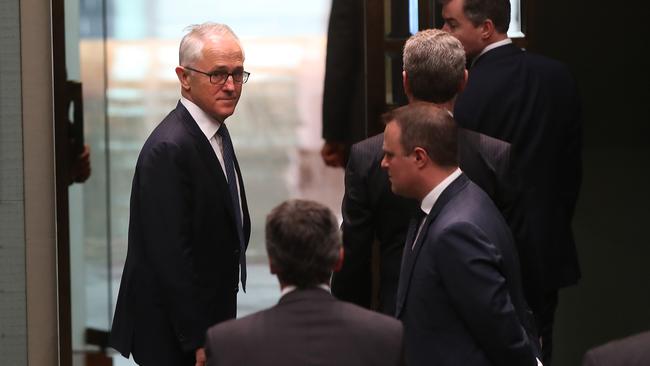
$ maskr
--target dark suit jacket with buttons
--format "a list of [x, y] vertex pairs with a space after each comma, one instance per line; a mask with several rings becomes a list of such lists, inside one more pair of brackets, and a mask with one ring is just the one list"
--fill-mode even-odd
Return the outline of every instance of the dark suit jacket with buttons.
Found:
[[489, 197], [462, 173], [442, 193], [425, 219], [419, 237], [411, 249], [412, 238], [408, 238], [404, 252], [397, 296], [396, 315], [404, 323], [406, 359], [409, 366], [430, 365], [471, 365], [475, 366], [504, 365], [535, 366], [538, 352], [531, 313], [526, 306], [521, 285], [519, 264], [511, 233], [505, 221]]
[[468, 83], [457, 99], [453, 115], [460, 126], [512, 143], [512, 168], [519, 180], [512, 193], [514, 200], [513, 208], [506, 218], [513, 232], [520, 255], [526, 295], [533, 310], [540, 310], [542, 294], [578, 282], [580, 272], [571, 224], [581, 181], [581, 137], [580, 104], [575, 85], [567, 68], [559, 62], [524, 51], [511, 44], [495, 48], [480, 56], [469, 70]]
[[[395, 308], [395, 299], [405, 236], [409, 221], [417, 202], [392, 194], [387, 174], [381, 167], [383, 137], [383, 133], [353, 145], [345, 176], [345, 193], [342, 206], [343, 220], [342, 228], [345, 251], [344, 264], [341, 271], [334, 273], [332, 284], [332, 293], [340, 299], [370, 308], [372, 295], [371, 256], [373, 241], [378, 240], [380, 249], [379, 294], [379, 311], [393, 316]], [[461, 169], [490, 195], [501, 210], [508, 210], [512, 200], [508, 195], [510, 144], [469, 130], [459, 129], [459, 159]]]
[[[223, 171], [211, 145], [185, 107], [180, 102], [153, 131], [143, 146], [138, 159], [132, 185], [127, 258], [123, 273], [111, 332], [110, 345], [127, 357], [131, 353], [145, 363], [178, 365], [182, 353], [190, 353], [203, 345], [205, 333], [209, 326], [236, 316], [236, 298], [238, 287], [240, 246], [235, 221], [234, 207]], [[241, 172], [235, 163], [240, 185], [246, 244], [250, 235], [250, 222]]]
[[239, 319], [221, 323], [209, 329], [206, 342], [206, 353], [209, 366], [234, 365], [281, 366], [326, 365], [349, 366], [392, 366], [401, 365], [403, 360], [402, 325], [396, 319], [361, 308], [355, 305], [337, 300], [325, 290], [318, 288], [302, 290], [298, 289], [283, 296], [276, 306]]

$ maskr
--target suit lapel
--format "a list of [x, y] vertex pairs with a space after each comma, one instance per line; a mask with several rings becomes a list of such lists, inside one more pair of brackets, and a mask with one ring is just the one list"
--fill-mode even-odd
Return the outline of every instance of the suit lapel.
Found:
[[462, 189], [466, 186], [469, 181], [465, 174], [461, 174], [458, 178], [451, 183], [442, 193], [425, 219], [422, 229], [412, 249], [407, 241], [403, 253], [402, 267], [400, 271], [396, 312], [396, 317], [399, 317], [404, 307], [410, 285], [413, 272], [417, 258], [424, 244], [431, 225], [448, 202], [452, 198]]
[[[176, 108], [176, 112], [180, 117], [186, 129], [195, 141], [195, 146], [199, 153], [210, 176], [214, 178], [215, 185], [221, 193], [226, 204], [226, 208], [233, 220], [233, 226], [235, 223], [235, 217], [234, 208], [230, 194], [226, 178], [220, 163], [210, 143], [188, 111], [179, 100]], [[244, 196], [243, 191], [243, 184], [241, 178], [241, 174], [237, 165], [237, 171], [240, 178], [240, 185], [242, 192], [242, 197]], [[247, 209], [243, 211], [248, 215]], [[244, 207], [244, 202], [241, 206]]]

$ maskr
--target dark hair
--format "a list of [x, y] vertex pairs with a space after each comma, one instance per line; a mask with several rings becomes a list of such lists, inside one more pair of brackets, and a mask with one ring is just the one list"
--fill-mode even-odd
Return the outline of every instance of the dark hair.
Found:
[[465, 51], [460, 41], [449, 33], [436, 29], [431, 29], [418, 32], [407, 40], [404, 47], [403, 58], [404, 69], [408, 76], [407, 81], [411, 92], [417, 100], [439, 103], [447, 102], [453, 99], [458, 92], [465, 75]]
[[[511, 7], [509, 0], [464, 0], [463, 9], [465, 16], [471, 21], [474, 26], [477, 26], [488, 19], [492, 20], [496, 30], [501, 33], [507, 33], [509, 27]], [[444, 5], [452, 0], [439, 0]]]
[[332, 270], [339, 256], [340, 248], [342, 244], [338, 222], [329, 208], [317, 202], [305, 200], [288, 200], [273, 209], [267, 217], [265, 230], [267, 251], [270, 260], [276, 270], [278, 277], [282, 283], [300, 288], [312, 287], [329, 282]]
[[457, 143], [458, 135], [457, 124], [447, 111], [427, 102], [415, 102], [395, 109], [383, 115], [383, 119], [386, 124], [394, 120], [400, 128], [401, 134], [400, 142], [405, 152], [410, 153], [417, 147], [423, 148], [433, 162], [442, 167], [458, 166], [458, 147]]

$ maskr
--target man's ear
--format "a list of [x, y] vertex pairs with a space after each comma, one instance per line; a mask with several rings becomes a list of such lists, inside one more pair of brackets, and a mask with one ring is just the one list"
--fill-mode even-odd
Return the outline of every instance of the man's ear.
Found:
[[426, 150], [420, 147], [415, 147], [414, 151], [413, 149], [413, 154], [415, 158], [416, 164], [418, 168], [422, 168], [423, 167], [428, 163], [429, 159], [428, 152], [427, 154]]
[[189, 77], [188, 73], [186, 73], [184, 67], [178, 66], [174, 69], [176, 73], [180, 83], [183, 90], [190, 90]]
[[495, 31], [495, 27], [493, 21], [490, 19], [486, 19], [480, 26], [481, 28], [481, 32], [480, 32], [482, 40], [489, 40], [493, 35]]
[[412, 94], [409, 84], [409, 80], [407, 72], [404, 70], [403, 69], [402, 75], [403, 87], [405, 94], [410, 102], [412, 102], [413, 97]]
[[340, 271], [342, 269], [344, 258], [344, 250], [343, 246], [341, 246], [339, 251], [339, 255], [337, 260], [334, 266], [333, 271], [336, 272]]

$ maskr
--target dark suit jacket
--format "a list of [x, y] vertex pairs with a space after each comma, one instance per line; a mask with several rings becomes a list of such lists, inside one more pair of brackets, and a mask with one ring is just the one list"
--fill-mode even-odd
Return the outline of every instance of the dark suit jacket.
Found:
[[650, 331], [648, 331], [621, 339], [609, 342], [603, 345], [590, 349], [585, 355], [583, 361], [583, 366], [645, 366], [650, 365]]
[[332, 0], [327, 36], [326, 63], [323, 94], [322, 121], [322, 135], [325, 140], [341, 142], [350, 144], [362, 140], [365, 136], [363, 98], [364, 38], [364, 24], [363, 1], [359, 0]]
[[[395, 299], [405, 236], [410, 218], [417, 205], [416, 201], [397, 196], [391, 192], [387, 173], [381, 168], [383, 133], [353, 145], [345, 176], [345, 193], [342, 206], [343, 222], [342, 226], [345, 251], [344, 262], [341, 271], [335, 272], [332, 281], [332, 293], [340, 299], [370, 308], [372, 295], [371, 262], [371, 252], [373, 241], [378, 240], [380, 249], [379, 309], [383, 313], [393, 315], [395, 308]], [[507, 194], [507, 182], [510, 147], [508, 143], [468, 130], [459, 129], [459, 157], [461, 169], [490, 195], [501, 209], [507, 210], [511, 201]]]
[[456, 100], [454, 115], [459, 125], [511, 143], [513, 172], [519, 179], [512, 193], [514, 199], [513, 208], [506, 218], [513, 232], [520, 256], [526, 296], [534, 310], [538, 310], [543, 293], [578, 282], [580, 274], [571, 223], [581, 181], [581, 138], [580, 105], [574, 83], [566, 67], [559, 62], [523, 51], [513, 45], [506, 45], [489, 51], [478, 58], [470, 70], [467, 86]]
[[[130, 352], [142, 360], [149, 360], [157, 354], [164, 364], [172, 364], [179, 353], [190, 352], [203, 345], [205, 333], [208, 327], [221, 321], [235, 317], [240, 249], [233, 206], [223, 171], [209, 142], [184, 106], [180, 102], [154, 130], [145, 143], [138, 158], [132, 186], [127, 257], [122, 277], [111, 333], [111, 345], [127, 358]], [[241, 172], [235, 163], [240, 182], [246, 244], [250, 235], [250, 223]]]
[[396, 315], [404, 323], [406, 359], [408, 365], [475, 365], [536, 365], [537, 349], [533, 343], [536, 338], [532, 330], [532, 315], [528, 310], [522, 292], [517, 255], [509, 228], [490, 198], [464, 175], [460, 175], [442, 192], [426, 219], [413, 250], [407, 237], [398, 290]]
[[206, 352], [209, 366], [230, 365], [252, 365], [263, 366], [267, 365], [298, 366], [306, 365], [377, 366], [402, 364], [402, 325], [395, 319], [337, 300], [325, 290], [316, 289], [296, 290], [282, 297], [276, 306], [240, 319], [222, 323], [209, 329], [206, 344]]

